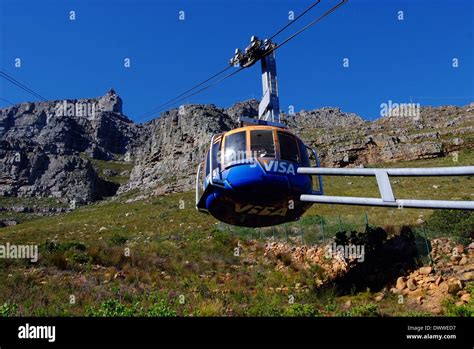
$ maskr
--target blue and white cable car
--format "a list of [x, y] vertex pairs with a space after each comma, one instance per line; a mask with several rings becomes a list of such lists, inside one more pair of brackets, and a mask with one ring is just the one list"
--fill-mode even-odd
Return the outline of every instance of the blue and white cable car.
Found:
[[307, 146], [297, 137], [285, 128], [265, 125], [241, 127], [225, 133], [213, 136], [205, 161], [204, 179], [201, 184], [201, 164], [198, 169], [196, 189], [197, 210], [207, 212], [220, 221], [237, 226], [256, 227], [270, 226], [296, 220], [312, 205], [299, 200], [301, 194], [322, 194], [321, 178], [317, 177], [317, 184], [313, 185], [312, 176], [297, 174], [297, 168], [311, 166], [309, 158], [314, 158], [315, 166], [320, 165], [315, 151]]

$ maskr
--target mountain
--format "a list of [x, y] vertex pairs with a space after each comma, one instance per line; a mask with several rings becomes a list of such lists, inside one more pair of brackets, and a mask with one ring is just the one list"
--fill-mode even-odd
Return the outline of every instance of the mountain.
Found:
[[[0, 196], [35, 197], [55, 197], [85, 203], [134, 190], [147, 194], [193, 190], [197, 166], [202, 160], [212, 134], [227, 131], [237, 126], [238, 116], [257, 116], [258, 102], [253, 100], [238, 103], [228, 108], [220, 108], [213, 105], [188, 105], [165, 112], [158, 118], [143, 124], [136, 124], [123, 114], [121, 98], [111, 89], [106, 95], [96, 98], [30, 103], [23, 103], [0, 110]], [[323, 165], [340, 167], [373, 164], [447, 156], [465, 148], [472, 148], [474, 144], [474, 105], [464, 106], [422, 107], [417, 115], [408, 117], [391, 115], [368, 122], [356, 114], [343, 112], [338, 108], [325, 108], [282, 116], [288, 127], [310, 145], [318, 150]], [[118, 174], [107, 166], [127, 163], [132, 170], [121, 173], [127, 177], [121, 184], [112, 179]]]
[[32, 196], [66, 198], [80, 203], [84, 203], [114, 194], [116, 189], [112, 183], [104, 182], [97, 174], [92, 165], [90, 159], [112, 160], [126, 155], [138, 138], [140, 126], [136, 125], [122, 114], [122, 100], [112, 89], [104, 96], [99, 98], [29, 103], [24, 103], [0, 110], [0, 195], [27, 197]]

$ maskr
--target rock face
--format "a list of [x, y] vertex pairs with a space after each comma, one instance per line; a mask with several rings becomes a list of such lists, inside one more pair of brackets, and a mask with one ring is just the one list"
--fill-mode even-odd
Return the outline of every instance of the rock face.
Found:
[[[119, 188], [119, 194], [134, 189], [151, 193], [160, 193], [193, 189], [195, 172], [209, 145], [211, 135], [235, 128], [239, 116], [256, 116], [258, 112], [258, 101], [252, 100], [238, 103], [224, 110], [213, 105], [189, 105], [163, 113], [161, 117], [144, 124], [136, 125], [122, 113], [122, 99], [112, 90], [101, 98], [31, 103], [24, 103], [0, 110], [0, 196], [56, 196], [86, 202], [113, 194], [118, 189], [102, 181], [91, 163], [91, 159], [106, 161], [113, 160], [125, 160], [134, 165], [129, 182]], [[289, 128], [302, 138], [306, 143], [318, 149], [323, 166], [342, 167], [446, 156], [460, 149], [473, 146], [474, 106], [458, 107], [449, 107], [422, 108], [419, 117], [385, 117], [372, 122], [365, 121], [355, 114], [342, 112], [339, 108], [325, 108], [282, 116]]]
[[447, 106], [434, 108], [430, 107], [421, 107], [419, 117], [390, 116], [378, 119], [372, 122], [365, 121], [356, 115], [344, 113], [336, 108], [325, 108], [315, 111], [298, 113], [288, 118], [288, 125], [308, 143], [318, 149], [323, 165], [330, 167], [341, 167], [388, 162], [404, 161], [431, 158], [447, 155], [462, 148], [473, 146], [472, 135], [474, 131], [474, 107], [470, 106], [462, 107]]
[[116, 189], [108, 183], [104, 183], [97, 175], [91, 164], [90, 159], [110, 160], [127, 153], [135, 140], [138, 127], [122, 114], [122, 102], [119, 96], [112, 90], [101, 98], [29, 103], [24, 103], [0, 110], [0, 196], [45, 196], [67, 198], [78, 203], [91, 201], [114, 193]]
[[157, 193], [185, 190], [190, 190], [194, 187], [194, 183], [197, 166], [201, 162], [209, 144], [211, 136], [216, 133], [227, 131], [237, 126], [237, 116], [242, 112], [251, 113], [255, 112], [251, 104], [240, 104], [232, 107], [228, 110], [218, 108], [214, 106], [192, 105], [164, 113], [160, 118], [143, 125], [147, 132], [146, 139], [140, 148], [136, 148], [133, 157], [137, 159], [136, 165], [132, 171], [129, 183], [121, 188], [120, 193], [131, 189], [152, 190]]

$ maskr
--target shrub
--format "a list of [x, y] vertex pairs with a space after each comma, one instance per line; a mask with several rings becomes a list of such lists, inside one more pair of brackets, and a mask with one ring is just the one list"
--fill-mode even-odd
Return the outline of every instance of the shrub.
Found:
[[361, 305], [355, 306], [351, 309], [348, 311], [344, 312], [341, 314], [342, 316], [357, 317], [370, 317], [379, 316], [378, 308], [376, 304], [370, 303], [369, 303]]
[[176, 311], [170, 307], [170, 306], [166, 300], [162, 299], [161, 300], [154, 304], [147, 310], [146, 315], [146, 316], [153, 317], [173, 317], [177, 316]]
[[474, 238], [474, 213], [470, 211], [454, 210], [438, 210], [433, 213], [425, 224], [425, 228], [432, 234], [443, 236], [454, 236], [458, 241], [466, 243], [468, 242], [470, 238]]
[[16, 316], [18, 306], [17, 305], [13, 303], [13, 304], [4, 303], [3, 305], [0, 305], [0, 317], [11, 317]]
[[141, 309], [138, 309], [138, 303], [134, 303], [129, 306], [124, 305], [119, 301], [115, 299], [109, 299], [102, 302], [98, 308], [90, 308], [86, 310], [86, 315], [94, 317], [122, 317], [141, 316]]
[[126, 237], [119, 235], [115, 235], [110, 238], [110, 240], [111, 244], [120, 246], [125, 244], [128, 240]]
[[78, 242], [69, 242], [61, 243], [53, 241], [48, 241], [48, 240], [40, 246], [40, 250], [43, 251], [51, 253], [52, 252], [63, 252], [71, 250], [75, 250], [84, 252], [86, 250], [86, 246], [82, 243]]
[[293, 304], [288, 307], [287, 307], [283, 313], [283, 316], [292, 317], [308, 317], [317, 316], [319, 315], [319, 311], [309, 304]]
[[172, 317], [177, 316], [176, 312], [169, 304], [166, 300], [162, 299], [158, 301], [146, 310], [140, 306], [138, 300], [129, 305], [125, 305], [116, 299], [109, 299], [102, 302], [98, 308], [91, 307], [86, 310], [86, 316], [99, 317], [138, 317], [142, 316], [155, 317]]
[[64, 252], [57, 251], [57, 252], [50, 253], [52, 254], [47, 259], [56, 267], [61, 270], [65, 270], [68, 269], [68, 263], [64, 254]]
[[474, 317], [474, 304], [470, 303], [465, 304], [461, 305], [455, 305], [453, 301], [449, 301], [444, 303], [444, 309], [445, 307], [444, 315], [448, 316], [457, 317]]

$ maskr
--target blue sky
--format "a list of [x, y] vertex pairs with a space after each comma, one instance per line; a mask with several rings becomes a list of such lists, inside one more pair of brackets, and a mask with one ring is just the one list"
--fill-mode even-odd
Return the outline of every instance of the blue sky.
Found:
[[[112, 86], [123, 97], [125, 114], [137, 121], [145, 121], [140, 116], [165, 102], [224, 67], [236, 47], [246, 47], [252, 34], [267, 37], [287, 23], [289, 10], [297, 14], [311, 4], [313, 0], [168, 0], [42, 0], [2, 0], [0, 4], [0, 67], [49, 99], [83, 98], [103, 95]], [[467, 104], [474, 101], [474, 5], [472, 0], [350, 0], [343, 7], [277, 51], [277, 66], [282, 110], [287, 111], [292, 104], [296, 111], [335, 105], [348, 112], [354, 112], [369, 120], [380, 115], [380, 104], [388, 102], [418, 102], [424, 105]], [[225, 107], [242, 100], [261, 97], [260, 66], [256, 65], [190, 99], [187, 103], [211, 103]], [[36, 99], [1, 78], [0, 83], [0, 97], [14, 103]], [[320, 4], [275, 40], [280, 42], [300, 26], [314, 18], [338, 0], [322, 0]], [[131, 58], [131, 68], [124, 68], [124, 58]], [[459, 58], [459, 68], [452, 68], [452, 58]], [[76, 21], [69, 21], [70, 10], [76, 11]], [[404, 21], [397, 20], [397, 11], [404, 11]], [[21, 69], [14, 66], [15, 58], [21, 58]], [[185, 11], [185, 21], [178, 20], [180, 10]], [[349, 58], [349, 68], [343, 68], [343, 58]], [[0, 108], [8, 104], [0, 99]]]

